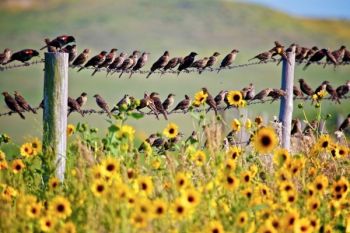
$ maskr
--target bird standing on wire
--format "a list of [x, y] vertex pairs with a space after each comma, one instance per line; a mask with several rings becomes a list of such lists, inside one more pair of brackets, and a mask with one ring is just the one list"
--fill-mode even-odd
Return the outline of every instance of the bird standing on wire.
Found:
[[214, 109], [215, 115], [217, 115], [217, 106], [215, 101], [211, 94], [209, 93], [206, 87], [203, 87], [202, 90], [205, 95], [207, 95], [206, 102], [206, 103], [210, 108]]
[[111, 64], [113, 63], [117, 56], [117, 50], [118, 49], [115, 48], [111, 49], [109, 53], [106, 57], [104, 61], [98, 65], [94, 71], [91, 76], [93, 76], [98, 70], [99, 72], [99, 69], [107, 67]]
[[217, 57], [221, 54], [218, 52], [213, 52], [215, 53], [211, 56], [209, 58], [206, 64], [203, 68], [203, 69], [199, 71], [200, 75], [206, 68], [209, 68], [213, 67], [216, 63], [218, 59]]
[[174, 101], [175, 94], [170, 93], [167, 97], [163, 102], [162, 104], [165, 111], [168, 111], [169, 107], [173, 105], [175, 100]]
[[9, 109], [14, 112], [18, 113], [22, 119], [25, 119], [25, 117], [22, 113], [21, 111], [21, 107], [20, 107], [15, 99], [7, 92], [2, 92], [2, 94], [4, 97], [5, 102]]
[[11, 59], [12, 51], [10, 49], [6, 48], [3, 53], [0, 54], [0, 65], [4, 65], [5, 64]]
[[177, 75], [179, 75], [181, 71], [185, 70], [191, 66], [194, 61], [195, 58], [198, 54], [195, 52], [191, 52], [189, 55], [184, 58], [182, 62], [179, 66], [178, 68], [178, 72]]
[[250, 59], [247, 61], [250, 61], [254, 59], [257, 59], [261, 61], [259, 63], [265, 62], [266, 63], [270, 58], [271, 60], [272, 54], [270, 51], [266, 51], [266, 52], [261, 53]]
[[113, 71], [112, 74], [116, 72], [116, 71], [120, 69], [120, 68], [127, 56], [127, 53], [122, 52], [118, 57], [117, 56], [113, 63], [110, 64], [107, 69], [107, 73], [106, 76], [108, 76], [108, 74], [112, 71]]
[[204, 57], [203, 59], [200, 59], [192, 63], [193, 64], [189, 67], [196, 68], [198, 71], [200, 75], [201, 73], [201, 72], [206, 65], [208, 61], [208, 57]]
[[300, 79], [298, 80], [299, 82], [301, 91], [307, 95], [308, 96], [312, 97], [312, 96], [314, 93], [313, 89], [308, 85], [304, 79]]
[[23, 50], [16, 52], [12, 54], [10, 59], [9, 60], [6, 64], [10, 64], [9, 63], [16, 60], [26, 64], [27, 65], [29, 65], [30, 64], [26, 62], [28, 61], [34, 57], [37, 56], [39, 56], [39, 52], [33, 49], [23, 49]]
[[83, 66], [78, 70], [78, 72], [85, 68], [92, 67], [96, 67], [100, 64], [101, 64], [105, 61], [107, 53], [106, 51], [103, 51], [101, 52], [97, 55], [93, 57]]
[[165, 51], [163, 55], [154, 63], [153, 64], [151, 67], [150, 71], [146, 77], [147, 78], [149, 78], [152, 73], [158, 69], [164, 68], [167, 64], [169, 61], [169, 57], [170, 55], [168, 51]]
[[239, 51], [235, 49], [233, 49], [229, 54], [225, 56], [225, 57], [222, 61], [218, 70], [218, 74], [219, 73], [221, 69], [229, 66], [234, 62], [236, 58], [238, 53], [239, 53]]
[[129, 78], [131, 78], [131, 77], [135, 71], [137, 71], [141, 69], [146, 64], [148, 60], [148, 55], [151, 54], [147, 52], [143, 52], [141, 56], [137, 61], [135, 66], [133, 67], [130, 75]]
[[347, 94], [349, 93], [350, 89], [350, 80], [348, 81], [347, 81], [345, 85], [341, 85], [338, 87], [336, 89], [337, 94], [339, 98], [341, 98]]
[[99, 94], [96, 94], [93, 96], [96, 100], [97, 105], [107, 113], [110, 119], [112, 116], [112, 115], [109, 109], [109, 107], [107, 103]]
[[152, 92], [150, 95], [150, 97], [153, 101], [155, 107], [159, 113], [163, 114], [164, 118], [167, 120], [168, 120], [167, 113], [165, 110], [159, 97], [159, 94], [155, 92]]
[[76, 100], [80, 107], [83, 107], [87, 102], [87, 93], [83, 92]]
[[350, 125], [350, 114], [348, 114], [347, 118], [342, 122], [338, 129], [339, 131], [343, 131], [349, 127]]
[[26, 111], [30, 111], [34, 113], [35, 114], [37, 113], [29, 104], [24, 98], [18, 91], [15, 91], [14, 93], [15, 99], [19, 106]]
[[68, 97], [67, 103], [69, 108], [67, 116], [68, 116], [73, 112], [75, 111], [78, 112], [82, 115], [83, 118], [84, 116], [84, 115], [80, 108], [80, 106], [78, 102], [74, 99], [70, 97]]
[[191, 100], [189, 96], [187, 95], [185, 95], [185, 99], [184, 99], [178, 103], [174, 109], [170, 112], [170, 114], [177, 110], [180, 110], [184, 112], [184, 114], [186, 110], [187, 111], [191, 103]]
[[138, 55], [140, 52], [136, 50], [134, 51], [133, 51], [132, 55], [127, 59], [125, 59], [123, 63], [120, 67], [121, 72], [119, 76], [120, 79], [121, 77], [125, 71], [127, 71], [133, 68], [136, 64], [138, 59]]
[[77, 57], [72, 63], [73, 68], [74, 67], [78, 66], [82, 66], [88, 59], [90, 54], [90, 49], [84, 49], [84, 50], [81, 54], [80, 53]]

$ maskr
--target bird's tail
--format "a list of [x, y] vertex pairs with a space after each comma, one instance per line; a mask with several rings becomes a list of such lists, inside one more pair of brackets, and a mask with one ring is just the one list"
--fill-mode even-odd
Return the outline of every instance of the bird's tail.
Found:
[[162, 111], [164, 112], [162, 113], [165, 119], [165, 120], [169, 120], [168, 119], [166, 111]]
[[67, 116], [68, 117], [73, 111], [73, 109], [71, 107], [68, 111]]
[[218, 74], [221, 70], [221, 67], [220, 67], [217, 72]]
[[123, 74], [124, 72], [124, 69], [119, 76], [120, 79]]
[[130, 79], [132, 77], [133, 73], [133, 71], [131, 71], [129, 78]]
[[[99, 70], [97, 69], [95, 69], [92, 74], [91, 76], [94, 76], [97, 71]], [[107, 74], [108, 76], [108, 73]]]
[[79, 108], [79, 112], [82, 116], [83, 118], [84, 116], [84, 114], [82, 110], [80, 109]]
[[22, 119], [25, 119], [25, 117], [22, 112], [18, 111], [18, 113]]
[[35, 114], [37, 114], [36, 110], [34, 109], [30, 106], [29, 107], [30, 111], [31, 111]]
[[112, 118], [112, 113], [110, 111], [106, 111], [108, 115], [109, 118]]
[[248, 60], [249, 61], [254, 60], [256, 57], [254, 57]]
[[312, 63], [308, 62], [303, 68], [304, 72], [307, 68], [307, 67]]
[[[153, 72], [154, 71], [150, 71], [146, 77], [146, 78], [150, 78], [149, 77]], [[161, 75], [162, 75], [162, 74], [161, 73]]]
[[83, 66], [82, 67], [81, 66], [77, 72], [79, 72], [86, 67]]

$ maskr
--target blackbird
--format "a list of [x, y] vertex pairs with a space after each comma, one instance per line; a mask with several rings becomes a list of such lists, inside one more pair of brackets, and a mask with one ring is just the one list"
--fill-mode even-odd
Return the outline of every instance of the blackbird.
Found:
[[92, 77], [99, 69], [107, 67], [111, 64], [113, 63], [117, 56], [117, 49], [113, 48], [114, 49], [111, 49], [109, 54], [108, 54], [103, 62], [99, 64], [92, 74]]
[[190, 67], [194, 61], [195, 57], [195, 56], [199, 55], [195, 52], [191, 52], [189, 55], [184, 58], [182, 62], [179, 66], [178, 69], [178, 74], [176, 75], [179, 75], [181, 71], [186, 69]]
[[304, 93], [308, 96], [312, 97], [312, 96], [314, 93], [313, 89], [308, 85], [304, 79], [299, 79], [300, 88], [303, 93]]
[[215, 115], [217, 115], [217, 107], [216, 103], [214, 99], [208, 91], [207, 88], [203, 87], [202, 89], [203, 93], [207, 95], [206, 101], [207, 105], [209, 105], [210, 108], [214, 109]]
[[90, 50], [88, 49], [84, 49], [84, 51], [80, 54], [79, 55], [73, 62], [72, 65], [74, 67], [83, 65], [87, 60], [88, 59], [90, 54]]
[[350, 61], [350, 51], [346, 49], [344, 53], [344, 57], [343, 58], [342, 63], [349, 63]]
[[135, 71], [139, 70], [143, 67], [144, 67], [148, 60], [148, 55], [151, 54], [147, 52], [143, 52], [141, 56], [137, 61], [135, 66], [133, 67], [130, 75], [129, 78], [131, 78], [131, 77]]
[[[346, 48], [346, 46], [342, 45], [339, 49], [332, 52], [331, 53], [332, 56], [327, 56], [326, 62], [323, 67], [325, 68], [328, 63], [332, 63], [334, 64], [334, 68], [335, 68], [337, 64], [342, 62], [345, 54]], [[332, 59], [334, 58], [334, 60]], [[333, 58], [332, 57], [333, 55]]]
[[163, 114], [163, 115], [166, 120], [168, 120], [167, 115], [167, 113], [164, 108], [160, 99], [159, 98], [159, 94], [155, 92], [152, 92], [150, 96], [150, 97], [153, 101], [154, 105], [156, 109], [159, 113]]
[[10, 63], [11, 62], [16, 60], [22, 62], [26, 64], [30, 64], [26, 62], [28, 61], [32, 58], [36, 56], [39, 56], [39, 52], [35, 50], [31, 49], [25, 49], [20, 51], [19, 51], [12, 54], [10, 59], [6, 64]]
[[145, 140], [145, 141], [141, 143], [141, 144], [138, 149], [139, 152], [143, 152], [146, 148], [144, 147], [146, 147], [145, 142], [146, 142], [150, 145], [152, 145], [157, 138], [157, 135], [156, 134], [152, 134], [146, 139]]
[[14, 112], [18, 113], [22, 119], [25, 119], [25, 117], [22, 113], [21, 111], [21, 107], [20, 107], [15, 99], [10, 95], [9, 94], [8, 92], [2, 92], [2, 94], [4, 97], [5, 102], [9, 109]]
[[87, 93], [83, 92], [76, 100], [80, 107], [82, 107], [86, 104], [87, 100]]
[[169, 107], [173, 105], [174, 103], [174, 98], [175, 94], [170, 93], [167, 97], [163, 102], [162, 104], [165, 111], [168, 111]]
[[99, 94], [96, 94], [93, 96], [96, 100], [97, 105], [107, 113], [110, 119], [112, 116], [112, 115], [110, 111], [107, 103]]
[[68, 97], [68, 102], [67, 100], [69, 109], [68, 112], [67, 117], [73, 112], [75, 111], [79, 112], [84, 118], [84, 115], [80, 108], [80, 106], [78, 102], [74, 99], [70, 97]]
[[20, 95], [18, 91], [15, 91], [14, 93], [15, 99], [19, 106], [26, 111], [30, 111], [34, 113], [35, 114], [37, 113], [29, 104], [24, 98], [24, 97]]
[[41, 50], [42, 50], [50, 46], [56, 48], [56, 49], [60, 49], [64, 46], [72, 42], [75, 42], [75, 38], [73, 36], [63, 35], [57, 37], [51, 41], [51, 40], [47, 38], [44, 40], [46, 44], [45, 46], [40, 49]]
[[11, 59], [12, 51], [10, 49], [6, 48], [3, 53], [0, 54], [0, 65], [4, 65], [5, 64]]
[[343, 131], [344, 130], [350, 126], [350, 114], [348, 114], [347, 118], [342, 122], [338, 129], [339, 131]]
[[328, 55], [326, 54], [330, 52], [325, 48], [320, 50], [316, 51], [312, 56], [311, 55], [307, 63], [303, 68], [303, 70], [306, 70], [308, 66], [312, 64], [313, 62], [317, 62], [322, 60], [322, 59]]
[[85, 68], [92, 67], [90, 66], [95, 67], [96, 67], [104, 62], [106, 58], [107, 52], [105, 51], [101, 51], [103, 52], [99, 52], [101, 53], [93, 57], [83, 66], [78, 70], [78, 72]]
[[76, 57], [77, 57], [77, 50], [76, 45], [68, 45], [62, 49], [61, 52], [64, 52], [69, 54], [69, 64], [71, 65]]
[[218, 59], [217, 57], [221, 54], [218, 52], [213, 52], [215, 53], [211, 56], [209, 58], [206, 64], [200, 72], [201, 74], [206, 68], [210, 68], [214, 66], [212, 65], [215, 65]]
[[347, 94], [348, 92], [349, 94], [350, 86], [350, 80], [348, 81], [347, 81], [345, 85], [340, 85], [342, 86], [337, 87], [336, 91], [339, 98], [341, 98]]
[[221, 69], [231, 65], [234, 61], [235, 60], [237, 55], [239, 52], [238, 50], [234, 49], [229, 53], [229, 54], [225, 56], [225, 57], [222, 61], [220, 66], [218, 70], [218, 74], [219, 73]]
[[170, 114], [175, 111], [178, 110], [182, 110], [185, 114], [185, 112], [188, 108], [190, 106], [191, 100], [189, 96], [187, 95], [185, 95], [185, 99], [184, 99], [178, 103], [174, 109], [170, 112]]
[[169, 52], [167, 51], [165, 51], [163, 55], [154, 63], [153, 64], [151, 67], [150, 71], [146, 77], [147, 78], [151, 77], [150, 76], [155, 70], [160, 69], [165, 67], [169, 61]]

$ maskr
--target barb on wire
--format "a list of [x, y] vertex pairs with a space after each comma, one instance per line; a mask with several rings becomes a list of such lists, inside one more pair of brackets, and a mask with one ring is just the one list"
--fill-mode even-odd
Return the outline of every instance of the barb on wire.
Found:
[[[168, 113], [168, 115], [173, 114], [186, 114], [192, 112], [207, 112], [209, 108], [204, 109], [198, 108], [194, 108], [194, 109], [182, 111], [183, 110], [174, 111], [170, 113]], [[263, 104], [267, 103], [271, 104], [279, 99], [268, 98], [270, 99], [261, 100], [257, 100], [249, 102], [247, 102], [247, 106], [252, 105], [259, 104]], [[107, 114], [104, 110], [86, 109], [82, 110], [82, 111], [84, 115], [89, 115], [96, 114], [100, 115]], [[216, 108], [219, 111], [225, 111], [236, 107], [232, 106], [220, 106]], [[12, 116], [10, 115], [15, 114], [17, 113], [13, 111], [9, 111], [9, 112], [0, 113], [0, 117], [3, 116], [7, 116], [5, 115]], [[145, 115], [155, 115], [155, 113], [151, 111], [150, 112], [136, 111], [134, 111]], [[296, 97], [295, 100], [302, 100], [306, 101], [312, 99], [309, 97]], [[332, 101], [333, 100], [331, 96], [329, 97], [322, 98], [322, 100]], [[348, 96], [344, 96], [339, 99], [350, 99], [350, 95]], [[113, 114], [118, 114], [119, 112], [114, 110]], [[38, 110], [42, 107], [38, 107], [33, 109]], [[21, 112], [25, 112], [25, 110], [21, 110]], [[213, 111], [212, 109], [209, 110]]]

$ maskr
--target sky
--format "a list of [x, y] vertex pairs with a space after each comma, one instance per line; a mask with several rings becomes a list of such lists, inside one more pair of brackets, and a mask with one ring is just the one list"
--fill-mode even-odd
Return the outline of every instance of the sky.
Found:
[[258, 3], [265, 6], [283, 11], [290, 14], [305, 17], [327, 18], [346, 19], [350, 19], [350, 0], [239, 0], [242, 2], [249, 2]]

